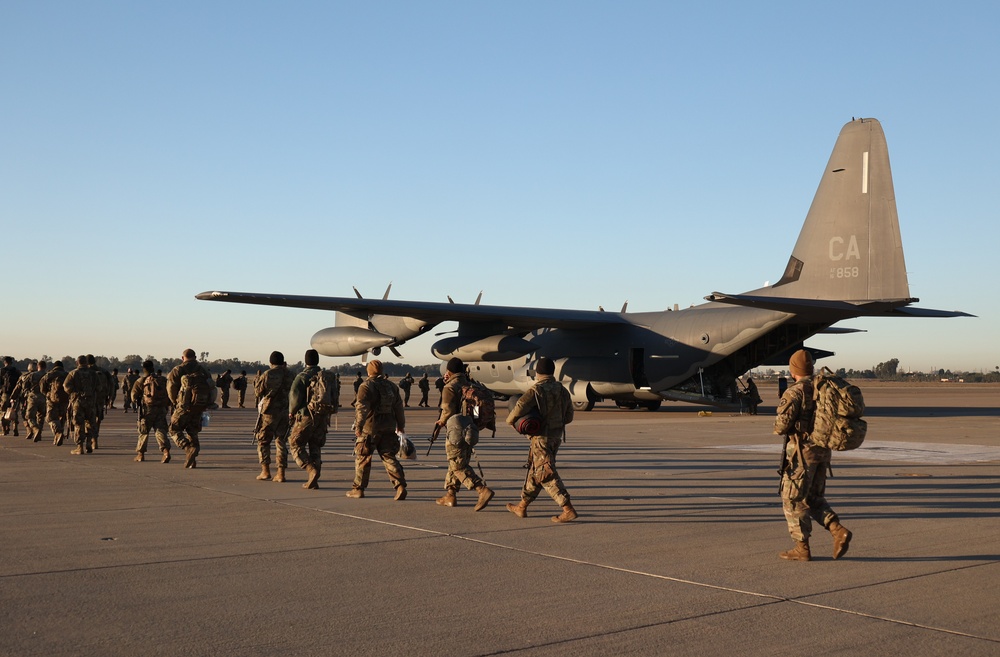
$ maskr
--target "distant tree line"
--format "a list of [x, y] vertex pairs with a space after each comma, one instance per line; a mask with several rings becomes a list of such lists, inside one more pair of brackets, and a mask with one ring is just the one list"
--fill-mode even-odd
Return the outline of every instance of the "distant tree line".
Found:
[[[899, 371], [899, 359], [893, 358], [885, 362], [881, 362], [871, 368], [862, 370], [842, 368], [838, 368], [835, 372], [838, 376], [848, 379], [860, 379], [892, 381], [938, 382], [943, 380], [979, 383], [1000, 383], [1000, 366], [996, 366], [992, 371], [966, 372], [947, 369], [939, 369], [928, 372], [913, 372]], [[758, 373], [765, 378], [778, 377], [779, 373], [771, 369]]]
[[[146, 359], [152, 361], [155, 368], [168, 372], [182, 361], [180, 357], [159, 358], [149, 355], [142, 357], [133, 353], [122, 358], [101, 356], [95, 356], [96, 364], [110, 371], [116, 369], [121, 373], [131, 369], [138, 371]], [[252, 376], [259, 370], [267, 370], [270, 364], [259, 361], [245, 361], [234, 358], [209, 360], [206, 352], [198, 355], [200, 362], [207, 366], [212, 374], [220, 374], [228, 369], [236, 373], [245, 371]], [[440, 375], [440, 364], [414, 366], [383, 361], [384, 372], [393, 378], [401, 378], [409, 373], [415, 378], [419, 378], [426, 372], [430, 378], [435, 379]], [[367, 376], [366, 369], [367, 363], [337, 365], [326, 369], [339, 374], [343, 377], [354, 377], [357, 372], [361, 372], [363, 377]], [[67, 370], [74, 369], [77, 356], [64, 356], [60, 359], [54, 358], [48, 355], [40, 357], [50, 365], [56, 360], [61, 360]], [[29, 363], [33, 363], [36, 358], [24, 358], [19, 360], [15, 359], [14, 364], [21, 372], [25, 371]], [[294, 373], [302, 372], [304, 364], [301, 360], [295, 363], [289, 363], [289, 369]]]

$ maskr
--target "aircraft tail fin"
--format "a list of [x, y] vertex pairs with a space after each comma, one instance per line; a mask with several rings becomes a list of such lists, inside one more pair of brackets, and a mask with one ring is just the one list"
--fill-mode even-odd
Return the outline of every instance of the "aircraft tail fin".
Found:
[[876, 119], [858, 119], [846, 124], [841, 131], [782, 278], [773, 286], [757, 292], [767, 296], [849, 301], [894, 300], [909, 299], [909, 292], [887, 146], [881, 125]]

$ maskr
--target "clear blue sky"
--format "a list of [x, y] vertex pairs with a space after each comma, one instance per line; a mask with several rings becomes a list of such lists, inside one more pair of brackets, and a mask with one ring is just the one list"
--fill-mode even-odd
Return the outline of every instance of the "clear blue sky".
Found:
[[[273, 348], [298, 361], [314, 331], [333, 324], [332, 313], [198, 302], [193, 295], [210, 289], [352, 296], [351, 286], [379, 296], [391, 280], [395, 299], [473, 301], [481, 289], [487, 304], [572, 308], [652, 310], [698, 303], [711, 291], [742, 292], [780, 277], [841, 126], [856, 115], [879, 118], [888, 139], [911, 292], [925, 307], [966, 310], [979, 318], [848, 322], [868, 333], [814, 339], [810, 344], [838, 352], [829, 365], [862, 368], [895, 357], [905, 369], [992, 369], [1000, 364], [1000, 296], [996, 291], [1000, 132], [997, 122], [1000, 8], [992, 3], [912, 3], [422, 2], [7, 2], [0, 3], [0, 217], [4, 279], [0, 351], [17, 356], [94, 354], [176, 356], [187, 346], [220, 357], [264, 359]], [[435, 362], [424, 337], [403, 347], [407, 363]]]

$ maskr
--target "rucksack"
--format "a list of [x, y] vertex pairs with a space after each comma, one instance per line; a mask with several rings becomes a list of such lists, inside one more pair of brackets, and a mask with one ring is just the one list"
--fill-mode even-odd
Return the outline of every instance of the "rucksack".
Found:
[[380, 376], [372, 379], [369, 388], [370, 392], [373, 388], [376, 394], [375, 402], [371, 406], [375, 414], [380, 415], [392, 415], [394, 412], [394, 403], [396, 396], [396, 386], [386, 378]]
[[810, 442], [815, 445], [838, 451], [857, 449], [863, 442], [867, 431], [867, 422], [861, 418], [864, 413], [865, 406], [861, 390], [824, 367], [812, 380], [815, 407], [813, 428], [810, 434]]
[[43, 380], [43, 385], [47, 387], [47, 400], [54, 404], [62, 404], [68, 402], [69, 396], [63, 387], [66, 374], [60, 370], [56, 370], [49, 373]]
[[496, 420], [495, 402], [491, 391], [482, 384], [476, 381], [472, 381], [467, 385], [462, 386], [462, 395], [463, 413], [473, 418], [478, 429], [490, 429], [495, 436], [496, 428], [495, 418]]
[[144, 380], [142, 386], [142, 402], [147, 406], [165, 406], [169, 405], [169, 400], [166, 388], [166, 380], [154, 374], [150, 374]]
[[181, 375], [180, 398], [182, 404], [186, 403], [192, 410], [199, 411], [203, 411], [211, 405], [212, 401], [212, 387], [210, 383], [210, 377], [200, 370], [190, 373]]
[[320, 369], [310, 378], [307, 388], [307, 408], [312, 415], [326, 415], [337, 412], [337, 406], [335, 396], [336, 383], [331, 374]]

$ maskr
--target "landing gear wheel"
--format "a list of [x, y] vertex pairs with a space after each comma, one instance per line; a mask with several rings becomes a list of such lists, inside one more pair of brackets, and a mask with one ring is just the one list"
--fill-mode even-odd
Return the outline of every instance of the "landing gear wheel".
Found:
[[590, 411], [594, 408], [595, 402], [589, 400], [582, 402], [573, 402], [573, 407], [575, 411], [582, 411], [586, 412]]
[[642, 402], [641, 407], [648, 411], [653, 412], [658, 411], [661, 406], [662, 402], [661, 400], [655, 400], [657, 401]]

